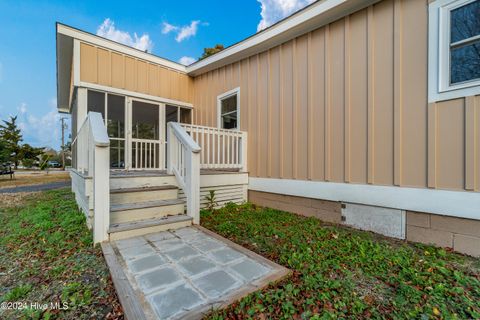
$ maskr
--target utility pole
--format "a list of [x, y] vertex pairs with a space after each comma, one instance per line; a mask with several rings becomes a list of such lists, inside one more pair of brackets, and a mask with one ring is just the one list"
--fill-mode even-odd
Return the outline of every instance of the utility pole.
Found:
[[61, 121], [62, 136], [61, 139], [62, 139], [61, 143], [62, 161], [62, 169], [65, 170], [65, 149], [64, 136], [64, 132], [66, 128], [66, 126], [65, 119], [67, 119], [63, 117], [62, 116]]

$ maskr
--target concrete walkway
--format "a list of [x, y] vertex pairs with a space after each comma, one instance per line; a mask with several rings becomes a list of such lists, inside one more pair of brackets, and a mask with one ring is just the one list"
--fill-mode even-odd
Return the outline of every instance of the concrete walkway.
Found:
[[[203, 314], [214, 308], [222, 307], [266, 285], [270, 282], [278, 280], [288, 274], [288, 270], [201, 227], [188, 227], [171, 232], [167, 231], [113, 242], [111, 244], [116, 259], [135, 294], [140, 305], [132, 307], [143, 311], [146, 319], [158, 319], [201, 318]], [[107, 259], [121, 302], [123, 289], [118, 291], [118, 280], [114, 278], [118, 271], [112, 271], [112, 257]]]
[[60, 181], [58, 182], [46, 183], [42, 184], [32, 185], [14, 187], [2, 188], [0, 189], [0, 193], [8, 193], [29, 192], [34, 192], [43, 191], [68, 187], [71, 185], [71, 181]]

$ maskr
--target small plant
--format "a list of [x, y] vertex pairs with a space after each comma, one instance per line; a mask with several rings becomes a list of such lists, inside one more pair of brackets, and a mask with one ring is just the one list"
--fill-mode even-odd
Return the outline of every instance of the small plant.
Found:
[[2, 300], [5, 301], [17, 301], [21, 299], [25, 298], [32, 289], [32, 285], [26, 284], [28, 285], [21, 285], [17, 287], [14, 288], [5, 295]]
[[218, 204], [218, 203], [216, 200], [215, 190], [210, 190], [208, 195], [205, 196], [206, 201], [206, 208], [207, 210], [212, 212]]

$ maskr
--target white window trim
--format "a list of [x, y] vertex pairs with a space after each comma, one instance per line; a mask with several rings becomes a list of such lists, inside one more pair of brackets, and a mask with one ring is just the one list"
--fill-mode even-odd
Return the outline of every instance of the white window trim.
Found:
[[233, 129], [229, 129], [231, 130], [235, 130], [239, 131], [240, 129], [240, 87], [237, 87], [222, 94], [217, 96], [217, 127], [220, 129], [225, 129], [222, 126], [221, 115], [222, 117], [221, 110], [221, 101], [232, 96], [236, 94], [237, 98], [237, 128]]
[[458, 7], [463, 6], [476, 0], [436, 0], [429, 4], [429, 26], [428, 47], [429, 51], [428, 60], [428, 99], [430, 103], [439, 101], [480, 94], [480, 80], [476, 80], [452, 85], [450, 83], [450, 21], [449, 17], [450, 11]]

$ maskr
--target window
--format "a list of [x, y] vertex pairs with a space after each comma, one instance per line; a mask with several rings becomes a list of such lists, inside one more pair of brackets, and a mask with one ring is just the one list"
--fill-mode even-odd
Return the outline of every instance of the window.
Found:
[[217, 97], [218, 109], [218, 126], [223, 129], [239, 129], [239, 118], [240, 102], [239, 104], [240, 96], [240, 88], [236, 88]]
[[436, 0], [430, 4], [429, 9], [429, 101], [431, 102], [478, 94], [480, 93], [480, 0]]

